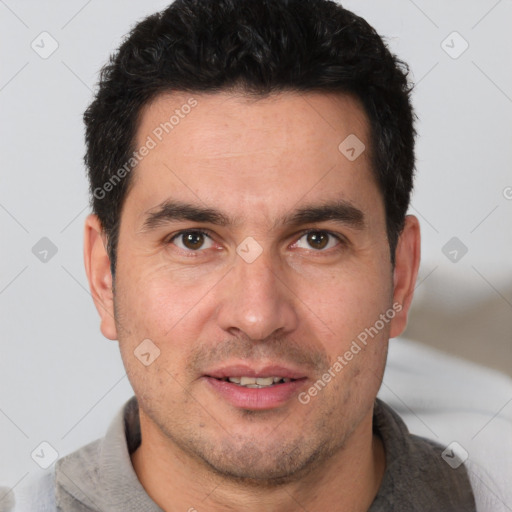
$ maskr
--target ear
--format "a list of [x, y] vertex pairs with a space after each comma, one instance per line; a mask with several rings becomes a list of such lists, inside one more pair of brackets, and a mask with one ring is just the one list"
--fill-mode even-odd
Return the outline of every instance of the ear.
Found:
[[113, 340], [117, 340], [117, 331], [114, 318], [113, 281], [110, 266], [110, 259], [106, 250], [107, 240], [99, 219], [96, 215], [89, 215], [86, 219], [85, 223], [84, 242], [84, 258], [85, 268], [89, 283], [90, 290], [97, 310], [100, 316], [101, 320], [100, 328], [103, 335], [107, 338]]
[[413, 215], [406, 216], [404, 228], [400, 236], [395, 253], [395, 265], [393, 277], [394, 287], [393, 304], [400, 304], [401, 308], [392, 320], [391, 323], [390, 338], [398, 337], [406, 328], [408, 314], [413, 297], [420, 261], [421, 244], [420, 237], [420, 228], [418, 219]]

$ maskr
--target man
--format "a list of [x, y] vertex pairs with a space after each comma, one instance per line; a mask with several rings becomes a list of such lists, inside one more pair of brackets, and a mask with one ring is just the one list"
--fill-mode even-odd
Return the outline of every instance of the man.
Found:
[[472, 488], [464, 464], [454, 470], [441, 459], [442, 445], [409, 434], [399, 415], [376, 397], [382, 380], [389, 338], [399, 336], [405, 328], [421, 255], [418, 219], [407, 215], [414, 165], [414, 127], [406, 70], [367, 23], [335, 3], [324, 0], [178, 0], [167, 9], [139, 23], [103, 71], [98, 93], [85, 115], [88, 168], [94, 213], [87, 218], [85, 230], [85, 265], [104, 336], [117, 341], [135, 395], [115, 419], [105, 437], [59, 460], [44, 492], [48, 510], [77, 511], [297, 511], [476, 511]]

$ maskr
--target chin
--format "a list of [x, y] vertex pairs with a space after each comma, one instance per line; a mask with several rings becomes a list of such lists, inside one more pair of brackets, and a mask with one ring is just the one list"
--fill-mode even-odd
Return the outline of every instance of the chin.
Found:
[[277, 487], [298, 480], [315, 469], [329, 455], [319, 448], [315, 449], [303, 442], [301, 442], [290, 448], [280, 443], [279, 447], [269, 446], [262, 448], [261, 444], [245, 443], [237, 448], [224, 442], [221, 448], [207, 454], [198, 454], [204, 463], [219, 476], [237, 483], [251, 486], [264, 487]]

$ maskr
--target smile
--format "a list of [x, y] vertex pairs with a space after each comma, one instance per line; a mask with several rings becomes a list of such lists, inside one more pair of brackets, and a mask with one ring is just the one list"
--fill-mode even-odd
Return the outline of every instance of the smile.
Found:
[[253, 377], [244, 376], [240, 377], [226, 377], [219, 380], [227, 381], [240, 386], [250, 388], [262, 388], [272, 386], [276, 384], [280, 384], [289, 382], [296, 379], [293, 379], [277, 376], [273, 377]]

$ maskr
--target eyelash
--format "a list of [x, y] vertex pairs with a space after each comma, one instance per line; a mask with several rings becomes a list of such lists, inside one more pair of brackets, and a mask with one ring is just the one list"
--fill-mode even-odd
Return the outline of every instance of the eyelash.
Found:
[[[319, 250], [311, 249], [312, 252], [317, 253], [327, 253], [333, 250], [339, 250], [343, 246], [347, 245], [346, 239], [342, 236], [329, 231], [316, 228], [312, 228], [301, 232], [295, 243], [296, 243], [302, 238], [310, 233], [324, 233], [336, 239], [338, 243], [338, 246], [325, 250]], [[170, 244], [179, 237], [186, 234], [198, 234], [207, 236], [213, 241], [212, 233], [207, 230], [199, 229], [189, 229], [187, 230], [183, 230], [171, 236], [166, 243]], [[195, 251], [190, 249], [186, 250], [176, 247], [180, 250], [192, 255], [197, 253], [204, 252], [204, 250], [199, 249]]]

